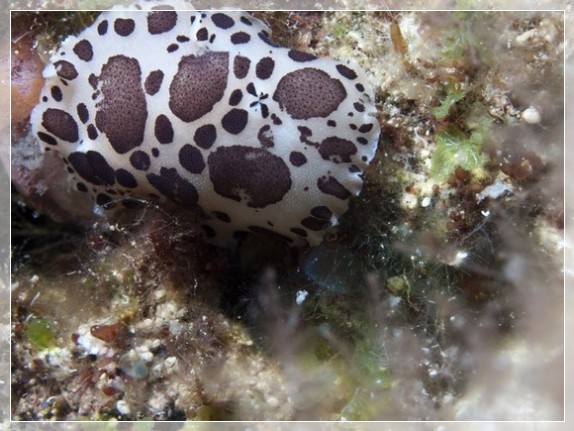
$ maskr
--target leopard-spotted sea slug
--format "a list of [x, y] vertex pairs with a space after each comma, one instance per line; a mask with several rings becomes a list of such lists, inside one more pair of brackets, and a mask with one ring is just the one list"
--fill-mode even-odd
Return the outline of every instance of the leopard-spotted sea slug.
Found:
[[94, 24], [77, 36], [68, 37], [52, 57], [43, 74], [47, 81], [31, 118], [32, 129], [46, 151], [59, 151], [79, 190], [90, 194], [98, 207], [108, 209], [126, 204], [132, 198], [174, 203], [200, 211], [206, 237], [218, 245], [228, 245], [243, 232], [271, 232], [293, 245], [316, 245], [322, 240], [324, 229], [337, 223], [337, 218], [347, 210], [349, 198], [361, 192], [363, 172], [375, 154], [380, 131], [375, 112], [373, 92], [364, 73], [352, 60], [335, 61], [273, 44], [268, 26], [247, 13], [224, 11], [174, 11], [142, 10], [138, 4], [122, 9], [112, 9], [101, 14]]

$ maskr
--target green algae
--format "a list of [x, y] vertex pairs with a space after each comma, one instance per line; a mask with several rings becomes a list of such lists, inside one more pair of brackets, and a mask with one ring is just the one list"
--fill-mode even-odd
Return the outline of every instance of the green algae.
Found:
[[466, 95], [466, 91], [462, 90], [455, 85], [451, 85], [448, 90], [446, 97], [442, 100], [439, 106], [432, 109], [431, 111], [437, 120], [441, 121], [445, 119], [448, 115], [453, 105], [460, 101], [464, 99]]
[[444, 181], [454, 172], [455, 168], [460, 166], [464, 169], [473, 172], [478, 178], [484, 178], [485, 174], [484, 169], [484, 165], [489, 159], [482, 151], [485, 138], [483, 132], [479, 131], [474, 131], [469, 134], [466, 134], [456, 127], [449, 127], [438, 132], [435, 137], [436, 141], [436, 148], [433, 155], [432, 160], [431, 174], [438, 179]]
[[46, 319], [36, 318], [32, 318], [27, 324], [25, 334], [28, 340], [33, 347], [39, 350], [48, 349], [56, 346], [56, 337], [53, 330], [53, 323]]

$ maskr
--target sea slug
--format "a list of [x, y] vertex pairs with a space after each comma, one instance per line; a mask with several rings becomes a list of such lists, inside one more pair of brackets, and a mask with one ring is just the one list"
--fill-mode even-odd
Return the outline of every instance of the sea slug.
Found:
[[294, 245], [315, 245], [322, 241], [324, 229], [337, 223], [337, 218], [347, 210], [349, 198], [361, 192], [363, 172], [376, 153], [380, 130], [372, 90], [362, 69], [351, 60], [335, 61], [280, 46], [272, 41], [269, 27], [246, 12], [218, 11], [174, 11], [145, 10], [137, 3], [127, 8], [104, 11], [93, 24], [77, 36], [69, 36], [60, 46], [43, 73], [47, 81], [31, 117], [32, 129], [46, 151], [58, 151], [79, 189], [91, 195], [96, 205], [105, 209], [117, 208], [139, 199], [173, 203], [199, 211], [201, 226], [212, 243], [228, 246], [244, 232], [271, 233]]

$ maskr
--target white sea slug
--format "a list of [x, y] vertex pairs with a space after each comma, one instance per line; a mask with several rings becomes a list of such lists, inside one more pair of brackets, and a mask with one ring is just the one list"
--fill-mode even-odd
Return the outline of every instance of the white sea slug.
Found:
[[270, 40], [270, 28], [246, 12], [216, 11], [139, 11], [133, 6], [123, 10], [115, 9], [102, 13], [94, 24], [78, 35], [66, 38], [43, 73], [47, 81], [31, 118], [33, 130], [46, 151], [59, 151], [80, 191], [88, 192], [98, 206], [108, 209], [129, 204], [131, 198], [173, 203], [198, 210], [206, 237], [217, 245], [228, 245], [243, 232], [272, 233], [295, 245], [315, 245], [321, 242], [325, 228], [337, 223], [337, 218], [347, 210], [349, 198], [361, 192], [363, 172], [374, 156], [380, 132], [372, 90], [363, 71], [351, 60], [335, 61], [277, 45]]

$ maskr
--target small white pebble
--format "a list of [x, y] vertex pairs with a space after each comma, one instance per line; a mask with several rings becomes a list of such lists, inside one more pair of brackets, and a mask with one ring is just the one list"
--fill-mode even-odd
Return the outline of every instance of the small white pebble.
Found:
[[138, 326], [139, 326], [139, 329], [148, 328], [150, 329], [154, 327], [154, 322], [151, 318], [147, 318], [143, 320], [142, 320]]
[[127, 415], [130, 413], [130, 409], [129, 406], [126, 401], [122, 400], [118, 400], [116, 403], [116, 407], [119, 413], [123, 415]]
[[150, 344], [150, 348], [155, 349], [159, 348], [162, 344], [162, 340], [158, 339], [153, 339]]
[[402, 206], [407, 209], [413, 209], [417, 207], [418, 201], [417, 197], [409, 193], [405, 193], [402, 198], [401, 201], [401, 206]]
[[425, 196], [422, 200], [421, 203], [421, 207], [423, 207], [425, 208], [429, 206], [431, 202], [431, 198], [429, 196]]
[[296, 294], [296, 298], [295, 300], [297, 305], [301, 305], [304, 302], [308, 295], [308, 291], [304, 290], [299, 290]]
[[177, 358], [172, 356], [173, 357], [170, 357], [166, 358], [164, 362], [166, 367], [174, 367], [177, 363]]
[[[511, 185], [499, 180], [494, 183], [484, 188], [481, 192], [477, 194], [476, 198], [479, 203], [487, 197], [491, 199], [496, 199], [508, 193], [512, 193], [513, 189], [512, 185]], [[487, 216], [488, 214], [483, 213], [484, 216]]]
[[397, 306], [401, 301], [401, 297], [399, 296], [390, 295], [388, 299], [389, 304], [391, 308], [393, 308]]
[[522, 119], [527, 123], [532, 124], [536, 124], [540, 122], [541, 120], [541, 116], [538, 110], [535, 108], [531, 106], [526, 109], [522, 112]]
[[166, 293], [165, 289], [159, 289], [155, 291], [154, 292], [154, 299], [159, 300], [163, 299], [166, 295]]
[[468, 256], [468, 252], [464, 251], [465, 250], [461, 250], [457, 252], [454, 258], [451, 263], [452, 266], [459, 266]]
[[139, 358], [145, 362], [151, 362], [153, 359], [153, 353], [149, 351], [149, 349], [147, 345], [142, 345], [135, 348], [139, 356]]

